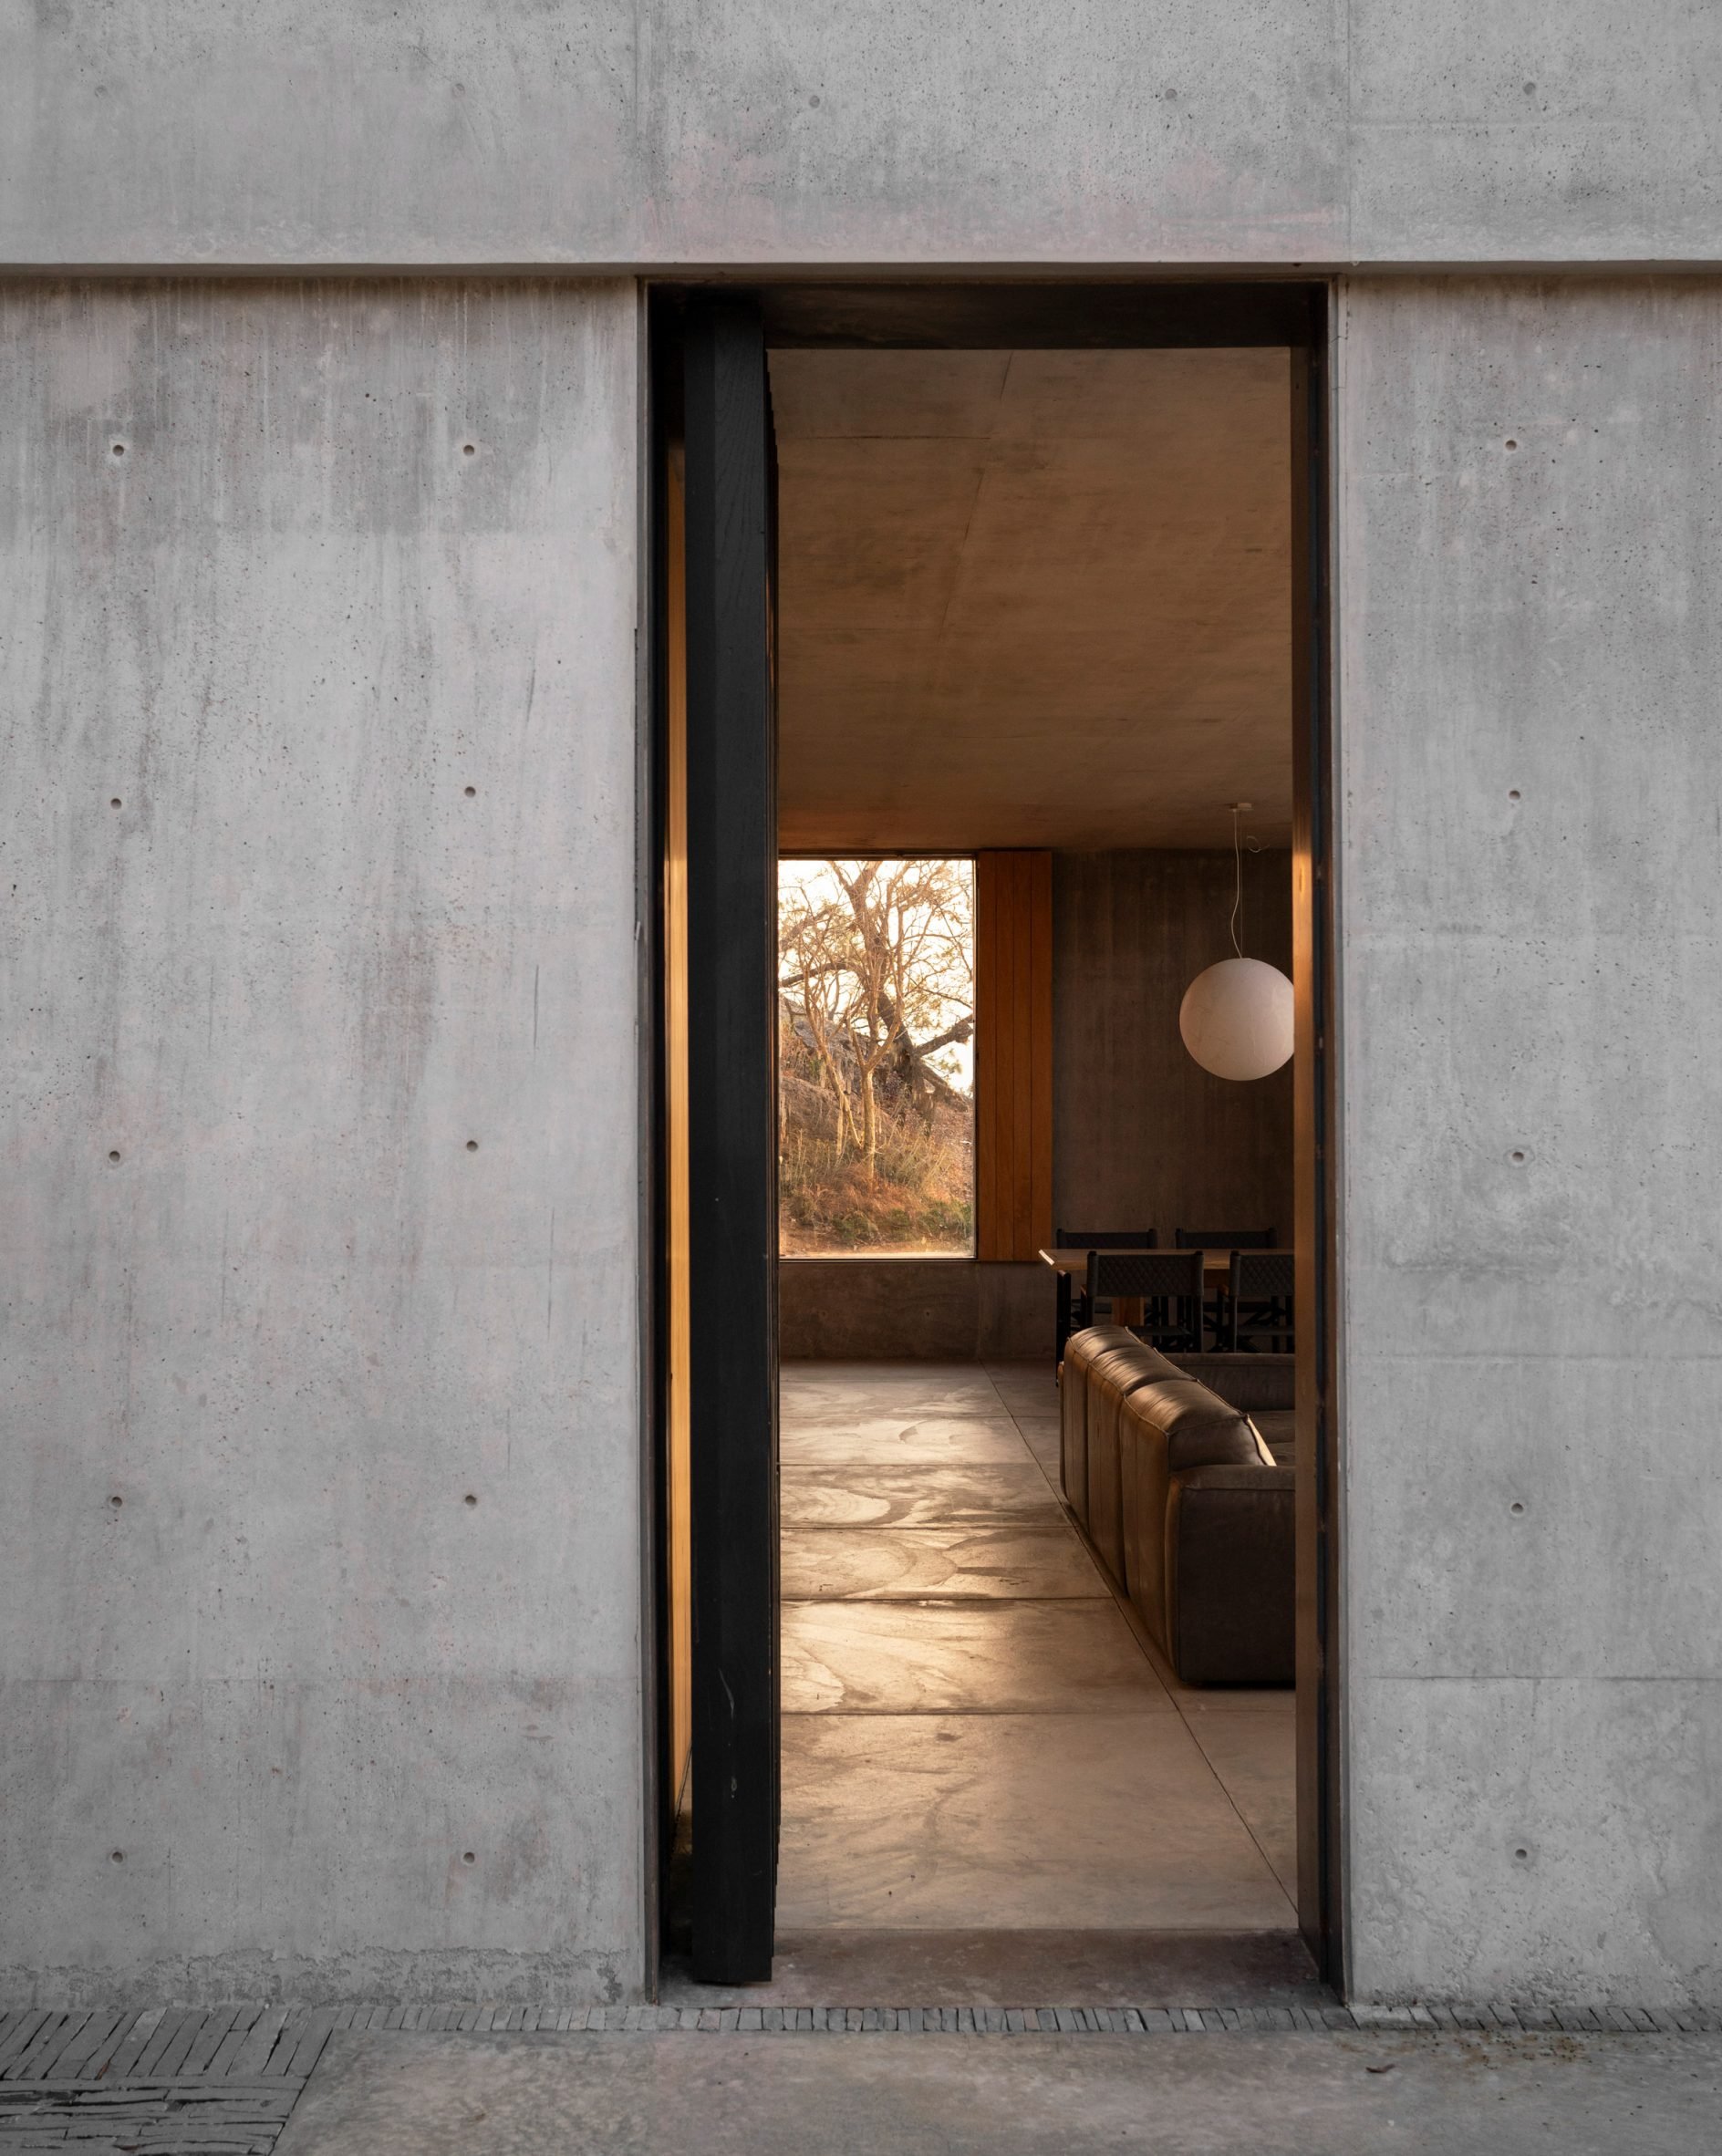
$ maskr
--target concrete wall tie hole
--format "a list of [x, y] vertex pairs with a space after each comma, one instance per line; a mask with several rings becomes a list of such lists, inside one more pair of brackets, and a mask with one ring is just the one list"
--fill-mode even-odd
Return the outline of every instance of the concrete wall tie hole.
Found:
[[466, 798], [472, 798], [475, 797], [476, 792], [476, 788], [472, 785], [467, 785], [464, 789], [464, 794]]
[[471, 1866], [476, 1863], [475, 1851], [468, 1850], [462, 1853], [462, 1861], [466, 1865]]
[[109, 1502], [110, 1508], [117, 1510], [123, 1506], [123, 1498], [117, 1493], [109, 1497]]
[[117, 1150], [109, 1150], [108, 1157], [110, 1164], [118, 1164], [121, 1158], [121, 1154]]
[[1514, 1516], [1522, 1516], [1526, 1509], [1524, 1502], [1516, 1500], [1511, 1503], [1509, 1509]]
[[110, 1852], [109, 1861], [115, 1865], [122, 1865], [125, 1861], [125, 1855], [122, 1850], [116, 1849]]
[[1510, 1161], [1515, 1165], [1523, 1165], [1528, 1157], [1525, 1151], [1521, 1149], [1514, 1149], [1509, 1156]]
[[110, 808], [118, 810], [123, 805], [120, 797], [112, 797], [110, 800]]
[[476, 445], [471, 442], [467, 442], [462, 445], [462, 454], [467, 457], [471, 457], [476, 454]]
[[1512, 802], [1519, 802], [1521, 797], [1520, 789], [1509, 789], [1508, 798]]
[[478, 1500], [476, 1494], [467, 1493], [462, 1500], [468, 1508], [473, 1508], [477, 1506]]
[[1515, 439], [1508, 438], [1505, 442], [1506, 451], [1517, 451], [1519, 444]]
[[476, 1152], [480, 1147], [477, 1140], [468, 1140], [464, 1148], [470, 1153]]
[[121, 441], [114, 441], [111, 446], [111, 454], [117, 458], [123, 457], [126, 453], [126, 444]]

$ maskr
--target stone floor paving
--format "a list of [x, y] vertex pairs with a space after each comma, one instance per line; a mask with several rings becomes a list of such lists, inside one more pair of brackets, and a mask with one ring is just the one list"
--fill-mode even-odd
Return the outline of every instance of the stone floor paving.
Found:
[[1292, 1931], [1295, 1926], [1294, 1698], [1291, 1690], [1199, 1692], [1160, 1665], [1058, 1495], [1057, 1391], [1047, 1364], [794, 1364], [782, 1373], [783, 1808], [778, 1919], [785, 1933], [857, 1930]]

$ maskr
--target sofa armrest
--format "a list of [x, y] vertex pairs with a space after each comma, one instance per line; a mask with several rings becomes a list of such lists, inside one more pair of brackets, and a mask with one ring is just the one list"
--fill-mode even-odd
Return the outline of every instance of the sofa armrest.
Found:
[[1166, 1521], [1167, 1652], [1180, 1681], [1192, 1684], [1281, 1684], [1295, 1679], [1295, 1546], [1294, 1476], [1285, 1467], [1220, 1466], [1188, 1469], [1172, 1476]]

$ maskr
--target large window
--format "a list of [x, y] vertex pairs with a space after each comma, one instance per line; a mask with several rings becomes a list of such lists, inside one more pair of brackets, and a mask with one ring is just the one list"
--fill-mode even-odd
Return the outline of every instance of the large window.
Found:
[[974, 1248], [974, 873], [970, 859], [783, 860], [779, 883], [780, 1236], [784, 1254], [971, 1255]]

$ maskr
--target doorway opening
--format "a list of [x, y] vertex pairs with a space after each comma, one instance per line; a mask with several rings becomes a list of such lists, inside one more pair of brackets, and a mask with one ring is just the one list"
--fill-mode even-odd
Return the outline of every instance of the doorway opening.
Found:
[[[655, 299], [659, 928], [659, 1841], [688, 1862], [686, 1947], [705, 1982], [814, 1981], [822, 1969], [1046, 1997], [1096, 1987], [1123, 1998], [1167, 1972], [1271, 1992], [1343, 1976], [1337, 1826], [1327, 1042], [1324, 306], [1304, 286], [662, 292]], [[1190, 1018], [1192, 984], [1242, 959], [1275, 1009]], [[1279, 1055], [1231, 1036], [1287, 1028]]]

